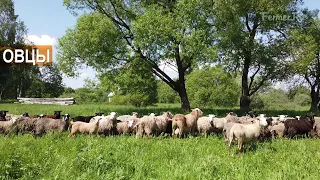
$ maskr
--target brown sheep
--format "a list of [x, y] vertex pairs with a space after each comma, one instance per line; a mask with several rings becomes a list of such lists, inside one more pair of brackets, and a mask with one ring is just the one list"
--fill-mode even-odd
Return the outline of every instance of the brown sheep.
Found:
[[180, 139], [182, 137], [184, 133], [190, 133], [194, 134], [197, 130], [197, 122], [198, 118], [202, 116], [203, 112], [198, 108], [194, 108], [191, 113], [186, 115], [181, 114], [177, 114], [173, 117], [172, 124], [172, 128], [173, 134], [172, 134], [173, 136], [178, 128], [179, 130], [179, 135]]

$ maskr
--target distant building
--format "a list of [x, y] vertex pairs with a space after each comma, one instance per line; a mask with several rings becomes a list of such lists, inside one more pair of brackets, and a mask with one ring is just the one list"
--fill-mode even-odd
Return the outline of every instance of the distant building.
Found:
[[111, 99], [114, 95], [113, 91], [112, 93], [111, 91], [108, 95], [108, 102], [111, 102]]

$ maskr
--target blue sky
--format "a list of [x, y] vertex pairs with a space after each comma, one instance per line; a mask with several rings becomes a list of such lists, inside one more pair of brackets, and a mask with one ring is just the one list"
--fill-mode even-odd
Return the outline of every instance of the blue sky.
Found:
[[[15, 4], [15, 12], [19, 17], [24, 22], [28, 29], [28, 34], [31, 40], [33, 40], [37, 45], [37, 42], [45, 44], [52, 43], [55, 45], [57, 44], [57, 40], [64, 35], [67, 28], [72, 28], [76, 23], [77, 17], [73, 16], [66, 8], [63, 4], [63, 0], [14, 0]], [[82, 87], [84, 83], [84, 79], [88, 77], [91, 79], [95, 78], [95, 72], [91, 67], [86, 69], [80, 70], [82, 74], [81, 74], [79, 78], [70, 78], [64, 77], [64, 81], [65, 85], [69, 87], [76, 88]], [[305, 0], [304, 6], [310, 9], [320, 9], [320, 0]], [[174, 72], [166, 72], [169, 74], [174, 74]]]

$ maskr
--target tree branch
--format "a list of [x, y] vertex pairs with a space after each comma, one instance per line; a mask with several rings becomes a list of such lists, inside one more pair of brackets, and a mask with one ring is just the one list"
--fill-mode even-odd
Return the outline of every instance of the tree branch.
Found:
[[254, 79], [257, 74], [260, 70], [261, 66], [260, 67], [260, 62], [258, 65], [258, 68], [255, 72], [250, 78], [249, 90], [250, 89], [251, 89]]
[[249, 18], [247, 13], [245, 18], [246, 20], [245, 24], [246, 22], [246, 25], [248, 32], [251, 32], [251, 29], [249, 25]]
[[267, 79], [266, 77], [262, 79], [252, 90], [249, 94], [249, 96], [253, 95], [253, 94], [259, 90], [259, 89], [264, 83]]

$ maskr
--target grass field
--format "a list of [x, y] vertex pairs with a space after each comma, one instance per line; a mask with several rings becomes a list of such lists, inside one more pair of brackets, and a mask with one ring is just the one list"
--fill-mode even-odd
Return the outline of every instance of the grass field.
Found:
[[[320, 139], [297, 139], [293, 140], [283, 139], [277, 139], [270, 142], [261, 142], [256, 144], [256, 149], [248, 149], [241, 155], [237, 155], [235, 145], [230, 155], [222, 138], [214, 135], [207, 138], [201, 137], [191, 137], [183, 139], [178, 139], [159, 137], [148, 139], [138, 139], [129, 136], [99, 137], [79, 136], [75, 138], [68, 138], [66, 133], [49, 134], [39, 139], [34, 139], [31, 134], [2, 136], [0, 142], [0, 179], [130, 179], [249, 179], [320, 179], [320, 150]], [[0, 104], [0, 109], [5, 109], [11, 111], [8, 113], [20, 114], [26, 111], [31, 114], [50, 113], [55, 110], [61, 110], [72, 115], [89, 115], [98, 111], [106, 112], [115, 111], [123, 114], [135, 111], [144, 114], [169, 110], [175, 113], [179, 112], [179, 106], [173, 105], [163, 105], [156, 107], [140, 108], [138, 109], [131, 107], [100, 105], [87, 105], [65, 106], [41, 105]], [[204, 109], [205, 114], [214, 113], [221, 115], [231, 109]], [[294, 115], [302, 112], [288, 111]], [[236, 112], [236, 108], [231, 110]]]

